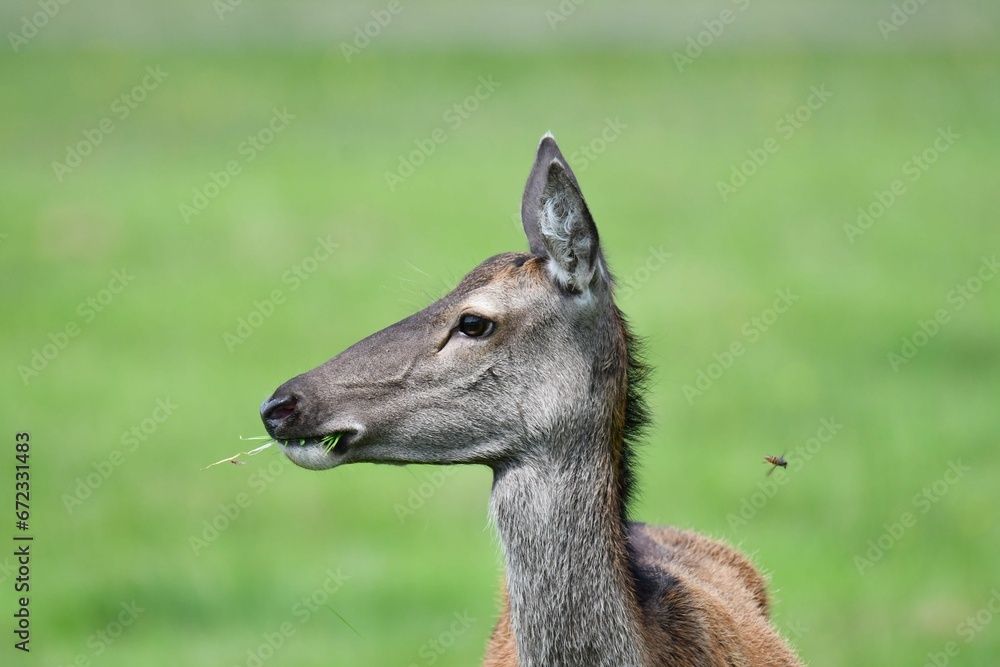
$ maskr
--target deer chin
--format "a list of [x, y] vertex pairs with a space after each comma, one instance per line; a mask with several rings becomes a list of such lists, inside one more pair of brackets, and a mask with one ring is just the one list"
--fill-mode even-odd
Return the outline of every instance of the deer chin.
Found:
[[356, 434], [352, 432], [339, 432], [339, 440], [331, 447], [329, 439], [330, 436], [299, 439], [277, 440], [282, 451], [292, 462], [301, 467], [312, 470], [323, 470], [331, 468], [345, 462], [345, 454], [349, 445], [348, 440], [353, 438]]

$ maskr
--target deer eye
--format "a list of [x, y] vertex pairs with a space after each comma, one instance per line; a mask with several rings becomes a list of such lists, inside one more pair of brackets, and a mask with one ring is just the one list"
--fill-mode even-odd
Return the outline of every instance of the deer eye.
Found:
[[480, 337], [488, 335], [493, 331], [494, 326], [494, 322], [486, 318], [476, 315], [471, 314], [461, 315], [459, 322], [458, 328], [461, 333], [470, 337]]

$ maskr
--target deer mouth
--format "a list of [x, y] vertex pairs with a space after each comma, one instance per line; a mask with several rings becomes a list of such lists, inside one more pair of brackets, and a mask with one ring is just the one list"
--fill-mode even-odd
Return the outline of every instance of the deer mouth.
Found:
[[338, 431], [325, 436], [320, 436], [292, 439], [275, 439], [282, 451], [292, 462], [301, 467], [314, 470], [322, 470], [336, 466], [343, 458], [349, 446], [349, 441], [358, 434], [353, 431]]

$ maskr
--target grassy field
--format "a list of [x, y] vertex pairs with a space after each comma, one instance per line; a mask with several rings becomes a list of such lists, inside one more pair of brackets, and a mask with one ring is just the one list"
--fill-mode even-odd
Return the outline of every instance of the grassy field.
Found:
[[[278, 384], [437, 298], [484, 257], [526, 246], [514, 217], [538, 137], [551, 129], [576, 169], [622, 288], [620, 303], [648, 344], [655, 423], [643, 451], [636, 519], [697, 529], [741, 545], [772, 577], [776, 621], [811, 665], [924, 665], [930, 654], [952, 651], [949, 664], [992, 665], [1000, 651], [998, 572], [1000, 297], [996, 154], [1000, 149], [998, 51], [975, 55], [705, 54], [680, 74], [669, 53], [366, 53], [349, 67], [333, 47], [328, 52], [216, 54], [34, 51], [0, 59], [0, 250], [5, 372], [3, 488], [12, 488], [14, 433], [31, 431], [33, 651], [15, 664], [52, 665], [444, 665], [476, 664], [492, 626], [501, 567], [487, 517], [488, 470], [355, 466], [320, 474], [298, 469], [270, 450], [241, 466], [201, 467], [248, 447], [237, 438], [262, 434], [257, 408]], [[3, 563], [4, 634], [10, 640], [13, 558]], [[786, 452], [790, 471], [766, 477], [762, 456]]]

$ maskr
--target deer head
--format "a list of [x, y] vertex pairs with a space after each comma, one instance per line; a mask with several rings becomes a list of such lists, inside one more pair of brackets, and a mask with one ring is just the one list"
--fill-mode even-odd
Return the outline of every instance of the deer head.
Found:
[[[612, 281], [601, 252], [597, 230], [578, 184], [551, 135], [542, 137], [523, 195], [520, 214], [531, 252], [501, 254], [486, 260], [467, 275], [453, 291], [421, 311], [358, 342], [324, 364], [282, 384], [260, 409], [264, 425], [294, 463], [307, 468], [323, 469], [349, 463], [480, 463], [496, 467], [546, 453], [560, 439], [551, 437], [575, 423], [601, 421], [605, 430], [624, 427], [625, 377], [624, 326], [612, 301]], [[338, 433], [340, 440], [330, 452], [320, 439]]]
[[[324, 364], [283, 384], [260, 408], [265, 427], [295, 464], [319, 470], [349, 463], [480, 463], [495, 470], [489, 506], [505, 553], [506, 600], [484, 664], [533, 667], [737, 664], [794, 666], [800, 663], [768, 622], [765, 582], [748, 560], [725, 545], [691, 533], [627, 522], [631, 441], [645, 422], [640, 391], [643, 369], [632, 354], [632, 339], [612, 297], [612, 281], [601, 251], [598, 234], [578, 184], [551, 135], [541, 140], [523, 195], [521, 214], [530, 252], [496, 255], [474, 268], [451, 293], [421, 311], [361, 341]], [[320, 440], [335, 433], [341, 437], [330, 451]]]

